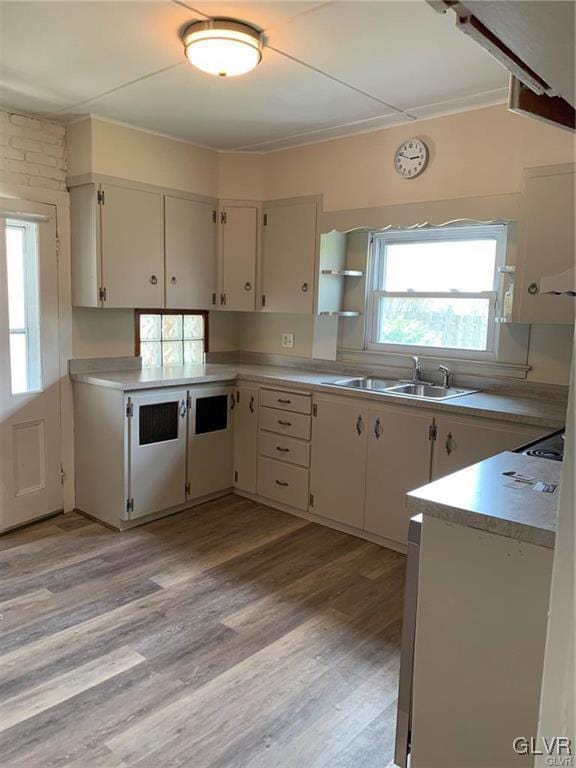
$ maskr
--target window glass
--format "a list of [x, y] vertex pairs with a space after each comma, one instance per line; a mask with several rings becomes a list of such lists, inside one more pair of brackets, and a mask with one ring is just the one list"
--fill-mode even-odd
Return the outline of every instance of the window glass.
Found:
[[201, 314], [187, 313], [161, 313], [155, 314], [139, 313], [140, 351], [143, 367], [158, 366], [167, 366], [202, 363], [204, 358], [204, 318]]
[[36, 225], [8, 219], [5, 231], [6, 241], [7, 278], [10, 349], [11, 390], [13, 394], [17, 394], [41, 390], [40, 322], [38, 286], [38, 262]]

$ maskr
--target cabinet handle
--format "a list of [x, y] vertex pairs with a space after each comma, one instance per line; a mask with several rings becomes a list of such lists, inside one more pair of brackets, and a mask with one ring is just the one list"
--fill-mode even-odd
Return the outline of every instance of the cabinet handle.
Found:
[[244, 290], [247, 291], [251, 291], [252, 289], [252, 285], [251, 283], [247, 281], [244, 285]]
[[180, 415], [183, 419], [185, 417], [188, 409], [187, 410], [187, 405], [185, 400], [181, 400], [180, 411]]
[[291, 404], [292, 401], [288, 399], [285, 399], [277, 398], [277, 402], [281, 404]]
[[363, 433], [364, 427], [362, 416], [359, 416], [356, 423], [356, 430], [359, 436]]
[[450, 456], [453, 451], [452, 445], [453, 437], [451, 432], [449, 432], [446, 438], [445, 446], [446, 454]]
[[277, 423], [282, 426], [288, 426], [286, 427], [292, 426], [291, 422], [284, 421], [280, 420], [279, 419]]
[[279, 480], [275, 480], [275, 483], [280, 486], [284, 487], [288, 487], [288, 482], [281, 481]]
[[379, 418], [377, 418], [375, 424], [374, 428], [374, 432], [376, 439], [380, 439], [380, 437], [382, 433], [381, 423]]
[[528, 293], [532, 295], [537, 294], [539, 289], [537, 283], [533, 282], [529, 284], [528, 289]]
[[251, 413], [254, 413], [254, 407], [255, 401], [254, 396], [251, 396], [249, 403], [249, 409]]
[[279, 446], [276, 446], [276, 450], [283, 453], [287, 453], [291, 451], [289, 450], [291, 449], [283, 447]]
[[172, 276], [170, 280], [171, 284], [174, 285], [177, 283], [177, 278], [174, 276]]
[[308, 292], [308, 283], [306, 282], [304, 282], [301, 287], [302, 292]]
[[153, 285], [155, 285], [158, 283], [158, 279], [156, 275], [151, 275], [150, 278], [149, 282]]
[[231, 394], [230, 396], [231, 406], [231, 410], [234, 410], [236, 401], [235, 398], [234, 394]]

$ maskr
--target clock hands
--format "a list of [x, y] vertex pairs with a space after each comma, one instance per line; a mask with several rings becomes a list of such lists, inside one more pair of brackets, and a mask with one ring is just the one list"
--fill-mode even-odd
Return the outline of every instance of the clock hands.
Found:
[[400, 154], [399, 156], [409, 160], [419, 159], [420, 157], [420, 155], [414, 156], [407, 156], [401, 153]]

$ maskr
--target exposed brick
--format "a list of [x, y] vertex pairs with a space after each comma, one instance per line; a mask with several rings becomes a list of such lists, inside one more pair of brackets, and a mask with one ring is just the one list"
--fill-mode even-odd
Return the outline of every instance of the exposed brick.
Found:
[[[29, 127], [23, 128], [26, 138], [44, 143], [47, 143], [57, 145], [62, 145], [62, 140], [58, 136], [52, 135], [40, 129]], [[12, 126], [16, 128], [20, 126]]]
[[28, 183], [28, 177], [23, 174], [13, 173], [2, 170], [1, 159], [0, 161], [0, 182], [5, 184], [9, 184], [22, 186], [26, 186]]
[[2, 159], [2, 164], [5, 170], [32, 176], [36, 176], [40, 174], [41, 167], [24, 161], [6, 159]]
[[56, 158], [63, 159], [65, 155], [65, 150], [64, 145], [60, 145], [42, 144], [40, 148], [30, 151], [41, 151], [45, 154]]
[[48, 156], [42, 153], [32, 152], [26, 152], [25, 158], [27, 162], [35, 164], [44, 165], [50, 167], [56, 167], [56, 159]]
[[66, 187], [62, 182], [58, 181], [58, 180], [40, 177], [34, 177], [30, 179], [30, 186], [37, 187], [46, 188], [56, 190], [62, 190]]
[[10, 143], [12, 147], [23, 150], [31, 152], [39, 152], [43, 151], [43, 145], [39, 142], [30, 140], [17, 136], [10, 138]]
[[8, 146], [4, 147], [0, 151], [0, 156], [4, 158], [16, 160], [25, 160], [25, 153], [22, 151]]
[[3, 122], [0, 126], [0, 130], [4, 135], [13, 136], [24, 136], [24, 128], [20, 126], [14, 125], [9, 122]]
[[46, 135], [58, 138], [64, 138], [65, 132], [65, 127], [61, 125], [36, 118], [27, 117], [22, 115], [12, 114], [11, 117], [11, 123], [15, 125], [24, 127], [26, 129], [30, 129], [40, 131]]

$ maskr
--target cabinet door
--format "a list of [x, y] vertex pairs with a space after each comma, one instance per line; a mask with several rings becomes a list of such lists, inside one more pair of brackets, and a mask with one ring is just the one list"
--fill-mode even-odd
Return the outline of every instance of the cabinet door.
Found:
[[315, 202], [303, 202], [300, 203], [264, 207], [263, 246], [261, 288], [261, 307], [266, 311], [302, 314], [312, 314], [314, 310], [314, 279], [317, 243], [316, 230], [317, 206]]
[[366, 408], [362, 404], [342, 398], [316, 400], [316, 415], [312, 420], [312, 445], [310, 490], [312, 495], [311, 508], [313, 512], [326, 518], [360, 528], [364, 528], [364, 512], [368, 426]]
[[220, 295], [219, 299], [221, 308], [236, 311], [254, 311], [256, 307], [256, 265], [258, 209], [254, 207], [237, 207], [227, 206], [221, 210], [221, 262]]
[[365, 530], [405, 545], [407, 539], [409, 515], [406, 509], [406, 493], [428, 483], [430, 478], [431, 452], [430, 427], [432, 423], [432, 417], [415, 409], [389, 407], [370, 411], [368, 421], [368, 450], [366, 487]]
[[191, 405], [189, 421], [188, 470], [189, 498], [198, 498], [232, 488], [232, 473], [235, 391], [232, 386], [215, 385], [210, 387], [200, 387], [190, 391]]
[[436, 417], [437, 427], [437, 438], [433, 448], [432, 479], [434, 480], [483, 460], [498, 453], [514, 449], [542, 435], [549, 433], [549, 429], [518, 425], [505, 422], [498, 422], [481, 419], [451, 418], [441, 415]]
[[130, 396], [127, 401], [132, 410], [129, 426], [130, 465], [128, 495], [133, 501], [132, 509], [127, 516], [131, 519], [167, 509], [185, 502], [186, 465], [186, 438], [187, 426], [186, 391], [177, 390]]
[[166, 307], [176, 309], [209, 309], [214, 306], [217, 271], [216, 226], [215, 208], [212, 204], [174, 197], [165, 196], [165, 221], [166, 233], [165, 238], [166, 260]]
[[241, 385], [237, 389], [234, 416], [234, 485], [239, 489], [252, 493], [256, 493], [257, 458], [258, 424], [258, 388]]
[[573, 172], [527, 178], [524, 193], [523, 229], [521, 263], [521, 288], [519, 322], [528, 323], [573, 324], [575, 316], [575, 300], [568, 296], [543, 295], [529, 292], [529, 287], [533, 284], [539, 285], [540, 278], [552, 276], [574, 268], [575, 237], [574, 228], [575, 193], [575, 176]]
[[102, 285], [106, 291], [105, 308], [161, 308], [164, 304], [163, 201], [161, 194], [116, 186], [103, 185], [104, 201], [101, 207], [101, 237]]

